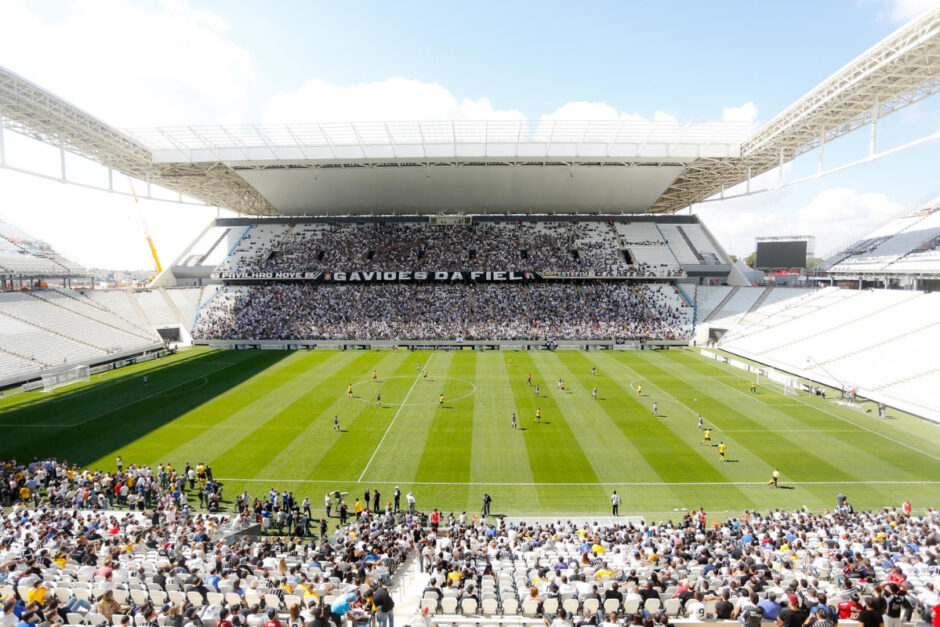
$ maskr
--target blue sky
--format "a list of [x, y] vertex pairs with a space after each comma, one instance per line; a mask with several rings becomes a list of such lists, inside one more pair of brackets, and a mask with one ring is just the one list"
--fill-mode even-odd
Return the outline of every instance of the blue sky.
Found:
[[[283, 2], [79, 0], [0, 0], [0, 63], [116, 126], [433, 117], [540, 117], [562, 111], [583, 116], [613, 115], [668, 116], [684, 121], [719, 120], [733, 113], [765, 122], [845, 64], [923, 10], [939, 4], [936, 0], [832, 0], [809, 2], [476, 2], [468, 5], [439, 2]], [[812, 231], [820, 253], [876, 227], [907, 206], [939, 190], [940, 142], [935, 142], [823, 179], [739, 200], [705, 204], [695, 209], [732, 253], [745, 255], [752, 249], [754, 236]], [[85, 264], [120, 268], [147, 267], [150, 253], [140, 243], [137, 209], [123, 197], [78, 190], [0, 170], [0, 218], [14, 222]], [[173, 257], [216, 212], [146, 202], [142, 207], [164, 257]], [[940, 98], [933, 98], [883, 122], [880, 143], [885, 149], [940, 129]], [[827, 167], [864, 156], [869, 138], [865, 130], [826, 149]], [[815, 154], [786, 169], [788, 180], [815, 171]]]

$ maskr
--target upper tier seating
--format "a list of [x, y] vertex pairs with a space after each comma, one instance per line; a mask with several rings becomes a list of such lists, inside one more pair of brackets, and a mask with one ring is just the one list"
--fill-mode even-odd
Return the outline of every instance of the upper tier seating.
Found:
[[[469, 225], [434, 226], [426, 222], [405, 222], [259, 223], [251, 226], [216, 271], [216, 276], [234, 272], [329, 272], [333, 271], [504, 270], [551, 272], [606, 272], [621, 276], [656, 277], [683, 277], [684, 273], [654, 223], [605, 220], [587, 221], [479, 221]], [[702, 250], [690, 263], [721, 263], [717, 249], [697, 223], [683, 225], [683, 233]], [[675, 245], [688, 246], [684, 238]]]

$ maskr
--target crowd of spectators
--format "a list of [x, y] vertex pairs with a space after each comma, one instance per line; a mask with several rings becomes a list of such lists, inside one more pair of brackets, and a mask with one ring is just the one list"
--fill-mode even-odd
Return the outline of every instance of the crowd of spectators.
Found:
[[[106, 474], [48, 460], [21, 466], [12, 460], [3, 465], [5, 482], [21, 486], [35, 480], [40, 506], [30, 493], [17, 496], [0, 518], [0, 583], [6, 624], [36, 627], [43, 624], [184, 625], [255, 626], [281, 620], [295, 627], [363, 625], [394, 610], [387, 588], [397, 568], [413, 556], [424, 575], [416, 580], [425, 610], [412, 625], [430, 625], [428, 614], [466, 612], [545, 614], [552, 624], [604, 626], [667, 624], [671, 615], [695, 620], [736, 618], [748, 627], [773, 619], [782, 627], [826, 627], [844, 618], [889, 627], [917, 618], [927, 622], [940, 604], [936, 589], [940, 572], [940, 517], [934, 508], [915, 516], [909, 508], [867, 512], [749, 512], [730, 519], [710, 519], [700, 510], [668, 523], [529, 522], [433, 512], [430, 521], [388, 505], [374, 514], [366, 509], [318, 538], [237, 536], [220, 515], [186, 512], [170, 499], [152, 502], [153, 512], [133, 510], [131, 502], [62, 502], [47, 494], [60, 481], [84, 490]], [[259, 500], [239, 495], [237, 510], [250, 517], [253, 503], [264, 501], [299, 511], [311, 507], [274, 488]], [[48, 485], [42, 471], [54, 470]]]
[[[117, 472], [92, 471], [50, 459], [22, 465], [12, 460], [2, 464], [3, 481], [12, 488], [0, 521], [0, 583], [6, 624], [28, 626], [47, 624], [194, 625], [220, 624], [257, 626], [280, 617], [294, 626], [362, 625], [395, 606], [386, 590], [396, 569], [413, 555], [423, 573], [422, 605], [431, 613], [462, 611], [556, 616], [552, 622], [595, 626], [664, 624], [677, 615], [693, 620], [736, 618], [749, 627], [771, 619], [783, 627], [846, 619], [890, 627], [918, 618], [926, 622], [940, 607], [936, 586], [940, 577], [940, 516], [934, 508], [915, 516], [910, 507], [853, 513], [840, 502], [836, 511], [750, 512], [724, 520], [708, 518], [704, 510], [685, 514], [681, 521], [661, 523], [534, 522], [433, 511], [429, 519], [380, 503], [373, 513], [363, 507], [332, 530], [267, 537], [233, 535], [225, 516], [195, 512], [170, 494], [178, 488], [211, 482], [211, 468], [201, 463], [181, 474], [168, 465], [118, 467]], [[309, 498], [300, 503], [291, 493], [273, 488], [259, 499], [239, 494], [233, 517], [262, 518], [264, 510], [312, 513]], [[126, 485], [138, 485], [155, 476], [155, 498], [145, 500], [145, 509], [137, 508]], [[59, 491], [103, 493], [110, 477], [115, 498], [61, 499]]]
[[629, 284], [621, 282], [543, 282], [510, 285], [493, 283], [465, 284], [281, 284], [223, 287], [200, 309], [193, 335], [199, 339], [450, 339], [540, 340], [545, 339], [688, 339], [692, 331], [692, 308], [684, 305], [671, 286]]
[[320, 223], [289, 225], [255, 225], [217, 271], [274, 272], [428, 271], [505, 270], [549, 272], [605, 272], [616, 276], [639, 277], [676, 277], [685, 275], [677, 265], [654, 267], [644, 263], [631, 263], [619, 248], [615, 231], [609, 222], [525, 222], [508, 220], [499, 222], [478, 222], [468, 225], [435, 226], [425, 222]]

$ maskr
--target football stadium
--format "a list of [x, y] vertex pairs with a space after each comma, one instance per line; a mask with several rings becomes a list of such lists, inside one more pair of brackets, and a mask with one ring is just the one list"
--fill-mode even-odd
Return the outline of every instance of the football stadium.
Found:
[[[607, 627], [711, 622], [789, 627], [940, 625], [940, 539], [940, 198], [924, 180], [923, 199], [859, 238], [816, 256], [816, 234], [757, 236], [752, 261], [731, 254], [697, 207], [750, 194], [808, 154], [825, 176], [824, 149], [846, 135], [870, 137], [865, 162], [937, 139], [937, 132], [879, 153], [878, 125], [940, 91], [940, 7], [903, 24], [764, 123], [733, 121], [503, 119], [221, 124], [119, 128], [27, 77], [0, 66], [0, 167], [12, 173], [120, 195], [128, 178], [132, 198], [216, 208], [216, 215], [164, 266], [147, 231], [156, 270], [147, 280], [105, 286], [91, 270], [17, 224], [0, 222], [0, 438], [4, 622], [12, 626], [277, 627], [366, 625]], [[50, 173], [14, 163], [20, 136], [45, 147], [59, 164]], [[95, 186], [73, 180], [73, 157], [107, 172]]]

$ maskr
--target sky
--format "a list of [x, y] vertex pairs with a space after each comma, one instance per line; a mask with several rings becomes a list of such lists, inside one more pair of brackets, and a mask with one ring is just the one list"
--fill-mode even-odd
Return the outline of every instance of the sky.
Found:
[[[598, 119], [641, 118], [687, 121], [738, 120], [764, 123], [858, 55], [940, 0], [717, 1], [607, 2], [314, 2], [207, 0], [0, 0], [0, 64], [118, 128], [170, 125], [437, 119]], [[940, 141], [935, 141], [825, 177], [742, 198], [696, 205], [693, 209], [732, 255], [745, 256], [753, 250], [755, 236], [814, 234], [819, 255], [862, 235], [940, 192]], [[178, 256], [217, 213], [217, 209], [133, 199], [0, 169], [0, 218], [44, 240], [71, 259], [93, 268], [140, 269], [153, 265], [143, 235], [145, 222], [165, 263]], [[881, 121], [878, 149], [886, 149], [940, 131], [940, 97], [930, 98]], [[7, 162], [57, 174], [58, 153], [7, 131]], [[825, 148], [826, 169], [866, 156], [870, 136], [865, 128]], [[752, 184], [755, 189], [816, 173], [819, 158], [814, 152]], [[88, 181], [102, 182], [102, 170], [70, 157], [68, 172]], [[114, 185], [126, 192], [131, 184], [117, 176]]]

